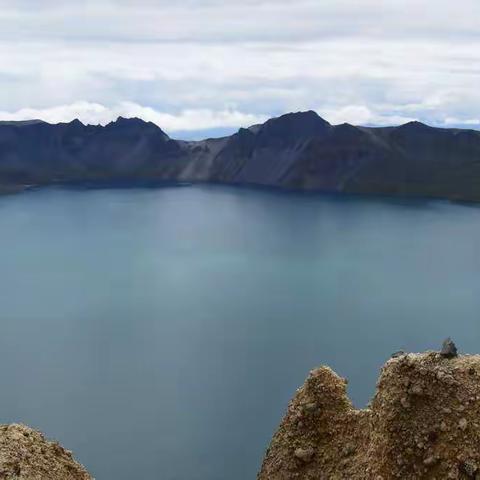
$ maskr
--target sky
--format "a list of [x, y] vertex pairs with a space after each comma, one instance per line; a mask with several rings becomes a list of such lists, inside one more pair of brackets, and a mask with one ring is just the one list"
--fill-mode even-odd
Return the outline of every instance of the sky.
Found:
[[154, 122], [171, 135], [180, 138], [193, 138], [230, 132], [290, 111], [313, 110], [333, 124], [345, 122], [364, 125], [402, 124], [413, 119], [441, 127], [457, 126], [480, 129], [480, 0], [240, 0], [184, 0], [180, 1], [126, 0], [0, 0], [0, 120], [17, 120], [38, 118], [54, 123], [79, 118], [83, 123], [106, 124], [119, 116], [138, 117]]

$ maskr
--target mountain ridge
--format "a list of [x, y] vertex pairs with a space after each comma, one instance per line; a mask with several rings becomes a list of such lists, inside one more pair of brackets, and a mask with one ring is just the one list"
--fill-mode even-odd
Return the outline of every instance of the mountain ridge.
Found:
[[475, 130], [432, 127], [416, 121], [393, 127], [367, 127], [348, 124], [332, 125], [311, 110], [285, 114], [268, 120], [264, 123], [240, 129], [232, 135], [195, 141], [176, 140], [167, 135], [158, 125], [138, 118], [120, 118], [105, 125], [85, 125], [77, 119], [67, 123], [52, 124], [39, 120], [13, 122], [0, 120], [0, 185], [5, 189], [17, 185], [46, 185], [58, 183], [99, 182], [111, 181], [202, 182], [268, 186], [300, 190], [347, 193], [437, 197], [455, 200], [480, 201], [480, 132]]

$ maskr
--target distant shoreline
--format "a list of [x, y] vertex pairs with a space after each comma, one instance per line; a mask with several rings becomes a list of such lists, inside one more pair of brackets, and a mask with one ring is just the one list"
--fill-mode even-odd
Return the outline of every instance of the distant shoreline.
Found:
[[189, 181], [143, 180], [123, 180], [113, 181], [72, 181], [27, 185], [0, 185], [0, 196], [12, 195], [30, 191], [52, 188], [61, 188], [74, 191], [107, 190], [150, 189], [156, 189], [177, 187], [182, 188], [196, 186], [226, 187], [247, 190], [253, 190], [286, 194], [299, 194], [311, 196], [325, 196], [337, 198], [353, 199], [360, 198], [364, 199], [399, 202], [403, 201], [423, 203], [433, 201], [473, 207], [479, 207], [480, 200], [456, 198], [448, 198], [440, 196], [429, 195], [366, 193], [344, 192], [290, 187], [249, 183], [236, 183], [205, 181]]
[[32, 188], [35, 188], [37, 186], [25, 185], [18, 185], [14, 184], [12, 185], [8, 185], [0, 184], [0, 196], [14, 194], [22, 192]]

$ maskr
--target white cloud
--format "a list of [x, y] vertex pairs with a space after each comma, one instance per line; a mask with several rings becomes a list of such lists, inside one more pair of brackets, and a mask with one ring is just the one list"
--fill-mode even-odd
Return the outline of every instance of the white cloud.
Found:
[[445, 125], [462, 125], [475, 127], [480, 125], [480, 118], [470, 119], [461, 119], [454, 117], [448, 117], [444, 120]]
[[105, 125], [121, 116], [129, 118], [136, 117], [155, 123], [167, 132], [204, 130], [221, 127], [235, 127], [248, 126], [265, 121], [268, 116], [248, 114], [233, 110], [212, 111], [207, 109], [191, 110], [184, 110], [176, 114], [161, 112], [149, 107], [145, 107], [132, 102], [123, 102], [112, 107], [107, 107], [101, 104], [82, 101], [70, 104], [40, 109], [25, 108], [14, 112], [0, 111], [0, 120], [16, 120], [39, 119], [52, 123], [69, 122], [77, 118], [85, 124], [100, 124]]
[[480, 110], [478, 87], [480, 72], [480, 2], [476, 0], [405, 0], [401, 2], [380, 2], [376, 0], [338, 0], [330, 2], [314, 0], [248, 0], [241, 2], [230, 0], [188, 0], [176, 3], [164, 0], [104, 0], [73, 2], [54, 0], [0, 0], [0, 109], [11, 112], [42, 111], [56, 119], [75, 111], [87, 118], [105, 118], [136, 105], [141, 114], [175, 126], [199, 124], [229, 126], [231, 122], [251, 123], [247, 118], [276, 115], [288, 111], [316, 108], [334, 123], [349, 121], [353, 123], [397, 123], [413, 118], [439, 125], [458, 119], [462, 125], [477, 117]]
[[333, 124], [348, 123], [355, 125], [375, 125], [379, 126], [392, 125], [396, 125], [406, 123], [416, 119], [412, 117], [390, 114], [386, 112], [382, 114], [371, 110], [367, 106], [361, 105], [350, 105], [335, 109], [320, 109], [319, 113], [326, 118]]
[[64, 105], [41, 109], [29, 108], [23, 108], [14, 112], [0, 111], [0, 120], [16, 121], [34, 119], [39, 119], [51, 123], [69, 122], [76, 118], [80, 119], [83, 123], [90, 124], [104, 124], [110, 122], [110, 112], [102, 105], [97, 103], [81, 102], [76, 102], [69, 105]]

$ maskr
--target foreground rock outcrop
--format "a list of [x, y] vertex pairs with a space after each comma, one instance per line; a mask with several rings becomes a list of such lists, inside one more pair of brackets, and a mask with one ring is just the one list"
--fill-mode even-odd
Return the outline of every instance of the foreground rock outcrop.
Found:
[[92, 480], [92, 478], [80, 464], [74, 460], [70, 451], [66, 450], [57, 443], [47, 441], [42, 434], [24, 425], [14, 424], [10, 425], [0, 425], [0, 480]]
[[355, 410], [346, 394], [346, 381], [327, 367], [321, 367], [312, 371], [289, 405], [287, 412], [267, 451], [258, 480], [333, 480], [444, 479], [480, 479], [480, 355], [468, 356], [443, 355], [434, 351], [421, 354], [397, 354], [385, 364], [380, 375], [375, 396], [368, 409]]

